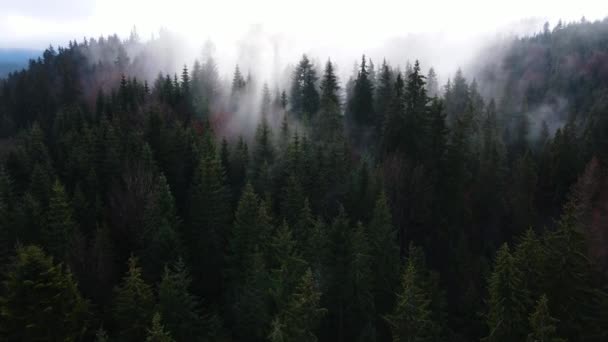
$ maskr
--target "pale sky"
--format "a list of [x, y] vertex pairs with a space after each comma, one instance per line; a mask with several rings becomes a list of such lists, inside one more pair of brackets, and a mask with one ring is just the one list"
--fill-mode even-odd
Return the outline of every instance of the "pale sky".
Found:
[[[560, 18], [566, 22], [578, 20], [584, 16], [589, 20], [601, 19], [608, 15], [608, 5], [602, 0], [503, 0], [499, 1], [481, 0], [373, 0], [369, 1], [349, 0], [161, 0], [0, 0], [0, 48], [31, 48], [42, 49], [51, 45], [67, 45], [67, 41], [116, 33], [125, 38], [135, 25], [142, 39], [146, 39], [163, 27], [182, 36], [197, 52], [208, 38], [214, 41], [218, 52], [233, 59], [226, 58], [226, 72], [245, 55], [244, 50], [255, 50], [259, 60], [274, 59], [279, 52], [282, 60], [296, 61], [298, 56], [306, 52], [322, 60], [330, 57], [340, 63], [343, 73], [350, 72], [352, 61], [363, 53], [369, 53], [377, 60], [387, 55], [387, 49], [396, 49], [399, 53], [389, 53], [402, 64], [411, 54], [402, 54], [408, 51], [421, 59], [450, 72], [462, 64], [463, 56], [475, 47], [471, 42], [479, 42], [481, 34], [488, 37], [499, 32], [529, 33], [539, 31], [544, 21], [548, 20], [553, 27]], [[420, 43], [405, 43], [398, 39], [409, 36]], [[438, 39], [420, 38], [429, 33]], [[445, 47], [447, 52], [436, 50]]]
[[364, 45], [378, 40], [414, 32], [446, 32], [462, 34], [472, 34], [482, 31], [488, 32], [520, 20], [533, 17], [556, 21], [559, 17], [566, 21], [577, 20], [584, 16], [590, 20], [602, 18], [608, 14], [606, 2], [595, 0], [560, 1], [552, 0], [504, 0], [500, 1], [476, 0], [420, 0], [416, 1], [400, 0], [377, 0], [367, 1], [345, 0], [219, 0], [215, 1], [199, 0], [98, 0], [0, 0], [0, 47], [25, 47], [44, 48], [50, 43], [63, 44], [69, 39], [112, 34], [126, 35], [135, 24], [143, 38], [162, 27], [184, 34], [188, 38], [203, 40], [210, 37], [218, 42], [239, 39], [253, 24], [262, 24], [264, 31], [315, 44], [325, 44], [335, 42], [346, 45], [358, 43]]

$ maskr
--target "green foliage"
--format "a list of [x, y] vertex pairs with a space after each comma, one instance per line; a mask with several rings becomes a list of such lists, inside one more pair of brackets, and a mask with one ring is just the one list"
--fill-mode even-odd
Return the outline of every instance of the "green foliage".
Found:
[[497, 253], [494, 270], [489, 280], [489, 311], [487, 317], [487, 323], [489, 334], [486, 341], [510, 341], [522, 339], [527, 328], [526, 315], [526, 290], [522, 285], [522, 273], [517, 267], [514, 257], [510, 253], [508, 245], [504, 244]]
[[317, 288], [312, 272], [308, 268], [300, 280], [297, 288], [290, 297], [286, 305], [272, 321], [270, 333], [268, 337], [271, 342], [292, 341], [314, 342], [318, 340], [315, 332], [318, 326], [320, 319], [325, 315], [326, 310], [320, 307], [320, 299], [321, 295]]
[[9, 265], [3, 285], [2, 297], [0, 297], [0, 336], [7, 341], [41, 341], [46, 340], [77, 341], [82, 339], [87, 332], [89, 324], [89, 304], [80, 294], [71, 273], [60, 264], [54, 264], [52, 257], [46, 255], [39, 247], [33, 246], [17, 247], [15, 260]]
[[355, 125], [374, 125], [375, 113], [373, 103], [373, 94], [374, 90], [372, 81], [369, 76], [369, 71], [366, 62], [365, 56], [363, 54], [361, 61], [360, 68], [356, 78], [352, 96], [347, 109], [347, 116], [350, 122]]
[[114, 322], [117, 329], [117, 334], [121, 340], [128, 341], [143, 340], [149, 323], [152, 317], [155, 299], [151, 287], [142, 280], [142, 271], [138, 264], [137, 258], [131, 256], [128, 261], [128, 268], [127, 273], [123, 278], [122, 283], [114, 289], [115, 295], [112, 310]]
[[51, 196], [49, 201], [48, 214], [46, 222], [46, 226], [43, 232], [43, 240], [52, 255], [60, 259], [64, 258], [69, 250], [73, 238], [76, 231], [76, 226], [73, 220], [73, 216], [72, 209], [62, 184], [57, 179], [52, 188]]
[[374, 300], [372, 292], [371, 263], [369, 252], [369, 243], [363, 227], [360, 225], [355, 228], [351, 226], [345, 211], [341, 209], [328, 231], [326, 236], [327, 242], [326, 254], [323, 263], [324, 273], [327, 278], [327, 288], [323, 290], [323, 305], [329, 309], [329, 322], [335, 328], [330, 338], [340, 341], [358, 338], [363, 339], [373, 338], [375, 334], [373, 321], [374, 313]]
[[[339, 80], [341, 67], [327, 60], [323, 74], [306, 55], [295, 66], [286, 92], [279, 73], [266, 85], [254, 63], [245, 74], [236, 66], [231, 89], [223, 92], [212, 44], [205, 44], [202, 57], [175, 74], [159, 74], [153, 84], [138, 81], [167, 57], [160, 49], [172, 51], [171, 36], [164, 32], [150, 42], [141, 43], [134, 32], [126, 42], [115, 35], [48, 49], [25, 68], [0, 80], [0, 278], [5, 284], [0, 305], [0, 340], [109, 340], [103, 329], [97, 334], [87, 327], [107, 327], [111, 337], [120, 340], [150, 340], [327, 341], [387, 341], [393, 332], [397, 340], [501, 341], [544, 340], [608, 341], [608, 324], [606, 203], [608, 184], [606, 173], [606, 43], [608, 21], [581, 21], [513, 40], [492, 46], [490, 55], [455, 73], [443, 87], [432, 67], [424, 77], [418, 60], [401, 69], [385, 60], [378, 68], [364, 56], [348, 80]], [[39, 252], [20, 244], [39, 244], [57, 260], [70, 264], [70, 273]], [[72, 274], [84, 296], [90, 298], [95, 315], [87, 315], [88, 302], [79, 295]], [[128, 271], [122, 264], [131, 254], [139, 257], [141, 270], [131, 258]]]
[[437, 330], [436, 323], [432, 321], [430, 306], [430, 302], [428, 295], [418, 282], [417, 270], [413, 262], [409, 262], [407, 267], [402, 277], [401, 291], [397, 295], [396, 305], [392, 314], [385, 316], [391, 328], [393, 340], [398, 342], [407, 341], [433, 341]]
[[392, 308], [394, 300], [394, 294], [399, 283], [400, 263], [399, 247], [397, 241], [396, 232], [392, 224], [392, 219], [385, 194], [381, 193], [376, 201], [371, 221], [367, 229], [367, 234], [370, 238], [370, 248], [372, 276], [374, 280], [374, 291], [375, 305], [380, 315], [386, 314]]
[[155, 313], [152, 319], [152, 324], [148, 331], [147, 336], [145, 340], [147, 342], [176, 342], [171, 336], [169, 332], [165, 331], [163, 326], [161, 322], [161, 316], [159, 313]]
[[314, 116], [317, 112], [319, 108], [319, 95], [316, 87], [317, 77], [315, 68], [306, 55], [303, 56], [293, 73], [289, 102], [291, 106], [291, 112], [297, 115], [298, 118], [304, 118]]
[[565, 342], [566, 340], [556, 337], [556, 325], [559, 321], [549, 315], [548, 300], [546, 295], [542, 295], [538, 301], [535, 310], [529, 317], [531, 332], [528, 336], [528, 341], [533, 342]]

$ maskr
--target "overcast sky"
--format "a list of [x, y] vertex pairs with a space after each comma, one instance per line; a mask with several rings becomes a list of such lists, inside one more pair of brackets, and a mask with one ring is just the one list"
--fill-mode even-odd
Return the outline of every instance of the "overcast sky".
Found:
[[[146, 39], [163, 27], [184, 37], [193, 50], [199, 51], [205, 40], [212, 39], [225, 61], [223, 67], [226, 74], [235, 63], [251, 60], [252, 51], [261, 61], [272, 60], [295, 62], [301, 53], [309, 53], [320, 60], [330, 57], [341, 65], [343, 73], [349, 72], [353, 61], [363, 52], [377, 59], [386, 57], [402, 64], [407, 59], [418, 58], [444, 72], [453, 72], [456, 67], [461, 66], [483, 39], [504, 32], [526, 33], [539, 31], [547, 19], [553, 27], [561, 17], [565, 22], [577, 20], [584, 16], [589, 20], [601, 19], [608, 15], [608, 6], [601, 0], [504, 0], [500, 1], [478, 0], [297, 0], [162, 0], [0, 0], [0, 48], [29, 48], [42, 49], [50, 45], [67, 45], [67, 40], [104, 36], [115, 33], [126, 38], [133, 27], [136, 26], [141, 38]], [[183, 62], [191, 62], [191, 54], [187, 54]], [[409, 36], [407, 43], [400, 39]]]
[[118, 33], [125, 36], [135, 24], [144, 37], [162, 27], [182, 33], [191, 38], [204, 40], [210, 36], [215, 41], [236, 40], [254, 24], [262, 24], [265, 31], [312, 43], [324, 44], [334, 42], [345, 45], [358, 43], [364, 45], [377, 40], [414, 32], [431, 32], [446, 31], [451, 33], [468, 35], [483, 31], [491, 31], [522, 19], [531, 18], [577, 20], [584, 16], [591, 20], [602, 18], [608, 14], [608, 7], [605, 2], [596, 0], [559, 1], [553, 0], [505, 0], [501, 1], [467, 0], [450, 1], [430, 0], [377, 0], [365, 1], [343, 0], [219, 0], [215, 1], [197, 0], [98, 0], [0, 0], [0, 47], [21, 47], [44, 48], [50, 43], [63, 44], [69, 39]]

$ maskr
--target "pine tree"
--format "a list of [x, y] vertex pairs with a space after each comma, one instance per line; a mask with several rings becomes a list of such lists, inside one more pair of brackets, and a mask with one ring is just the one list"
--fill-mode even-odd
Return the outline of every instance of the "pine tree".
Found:
[[319, 137], [323, 142], [332, 142], [337, 140], [341, 137], [343, 128], [342, 123], [342, 116], [340, 112], [340, 103], [339, 94], [340, 88], [337, 77], [334, 72], [334, 68], [332, 63], [329, 60], [326, 65], [325, 72], [322, 79], [321, 86], [321, 91], [320, 112], [316, 119], [314, 135]]
[[147, 331], [147, 336], [145, 342], [175, 342], [170, 333], [166, 331], [161, 322], [161, 316], [159, 313], [155, 313], [152, 319], [152, 326]]
[[378, 314], [382, 315], [388, 313], [394, 301], [394, 294], [399, 282], [398, 278], [400, 266], [400, 252], [395, 229], [393, 228], [391, 216], [385, 193], [381, 193], [376, 200], [372, 218], [369, 224], [368, 231], [368, 235], [370, 238], [370, 254], [372, 258], [371, 268], [374, 281], [374, 290], [375, 304]]
[[176, 261], [182, 250], [182, 245], [177, 230], [179, 222], [177, 216], [173, 197], [171, 191], [163, 174], [158, 177], [156, 184], [156, 188], [151, 197], [144, 210], [144, 232], [141, 244], [143, 260], [142, 264], [145, 274], [149, 275], [151, 279], [159, 280], [164, 264]]
[[329, 323], [336, 328], [332, 330], [331, 340], [344, 341], [358, 338], [363, 340], [374, 338], [375, 330], [373, 319], [374, 307], [371, 283], [369, 247], [364, 229], [360, 225], [356, 228], [352, 228], [342, 207], [339, 214], [334, 220], [327, 234], [327, 246], [323, 263], [324, 275], [327, 279], [327, 288], [324, 292], [324, 302], [329, 311]]
[[237, 290], [232, 301], [232, 311], [235, 324], [233, 329], [233, 333], [238, 340], [262, 340], [266, 335], [270, 325], [271, 314], [270, 311], [270, 295], [267, 289], [271, 286], [268, 271], [263, 254], [258, 247], [254, 247], [254, 251], [248, 255], [248, 266], [241, 275], [242, 281], [236, 284]]
[[[261, 214], [267, 215], [264, 208], [260, 213], [261, 207], [260, 202], [251, 185], [247, 184], [244, 189], [238, 204], [235, 214], [235, 219], [231, 235], [229, 240], [228, 253], [228, 258], [229, 266], [227, 270], [227, 276], [231, 281], [233, 286], [238, 284], [238, 280], [242, 278], [251, 262], [249, 258], [256, 250], [260, 250], [260, 246], [263, 242], [268, 241], [270, 231], [264, 222], [259, 222]], [[265, 225], [263, 227], [258, 224]]]
[[437, 79], [437, 75], [434, 69], [435, 68], [430, 68], [427, 75], [426, 80], [426, 91], [429, 97], [433, 98], [439, 96], [439, 87]]
[[320, 99], [322, 107], [328, 105], [332, 103], [339, 106], [340, 102], [338, 93], [340, 89], [337, 78], [334, 72], [334, 67], [331, 61], [329, 59], [326, 64], [324, 74], [322, 78], [321, 85], [321, 97]]
[[375, 125], [376, 127], [378, 136], [381, 136], [384, 125], [387, 118], [390, 107], [393, 103], [394, 89], [394, 77], [392, 69], [384, 59], [381, 67], [375, 95], [375, 105], [377, 116]]
[[527, 294], [522, 287], [522, 272], [517, 268], [514, 257], [510, 253], [508, 245], [504, 244], [498, 251], [496, 257], [494, 270], [489, 280], [489, 311], [487, 317], [487, 323], [489, 334], [486, 338], [487, 341], [506, 341], [523, 340], [525, 332], [527, 328], [525, 303]]
[[264, 83], [262, 91], [262, 101], [261, 105], [260, 112], [262, 115], [267, 117], [271, 115], [272, 105], [272, 101], [269, 87], [268, 87], [267, 83]]
[[234, 207], [240, 196], [245, 185], [248, 181], [247, 172], [249, 168], [249, 153], [248, 146], [242, 136], [239, 136], [238, 140], [233, 153], [232, 153], [230, 173], [228, 174], [229, 178], [229, 183], [232, 189], [232, 203]]
[[386, 316], [386, 319], [390, 326], [393, 338], [393, 341], [401, 342], [406, 341], [431, 341], [435, 335], [436, 325], [431, 318], [430, 301], [426, 292], [417, 282], [418, 277], [416, 268], [413, 262], [409, 262], [407, 267], [402, 277], [401, 291], [397, 296], [397, 300], [396, 305], [392, 314]]
[[103, 328], [104, 327], [101, 327], [96, 331], [95, 336], [95, 342], [109, 342], [110, 340], [107, 333]]
[[403, 98], [405, 90], [405, 84], [401, 73], [398, 72], [395, 80], [395, 84], [393, 88], [393, 93], [392, 102], [389, 104], [388, 111], [384, 120], [382, 132], [382, 150], [386, 152], [391, 152], [397, 150], [401, 147], [400, 144], [401, 135], [404, 128], [403, 122], [404, 104]]
[[326, 310], [320, 307], [320, 300], [321, 294], [318, 289], [310, 269], [308, 269], [301, 278], [297, 288], [290, 297], [288, 302], [281, 312], [273, 319], [270, 333], [268, 337], [270, 341], [274, 342], [285, 341], [292, 341], [315, 342], [318, 340], [315, 333], [321, 318], [325, 315]]
[[197, 298], [190, 293], [191, 279], [186, 266], [180, 258], [175, 264], [170, 267], [166, 267], [158, 289], [158, 309], [160, 314], [163, 318], [167, 331], [179, 341], [192, 340], [203, 340], [204, 337], [211, 336], [215, 327], [212, 317], [203, 317], [200, 313], [199, 302]]
[[316, 87], [317, 77], [315, 68], [306, 55], [304, 55], [295, 70], [293, 75], [290, 96], [291, 111], [300, 118], [311, 117], [315, 115], [319, 108], [319, 95]]
[[403, 140], [402, 142], [405, 153], [415, 160], [422, 160], [427, 154], [428, 139], [429, 133], [428, 110], [427, 106], [429, 99], [426, 93], [424, 77], [420, 72], [419, 62], [417, 60], [406, 81], [404, 97], [404, 111], [405, 109]]
[[[10, 257], [13, 253], [13, 247], [12, 245], [16, 239], [16, 227], [14, 225], [14, 220], [16, 205], [14, 197], [13, 182], [10, 176], [3, 166], [0, 165], [0, 265], [6, 265], [8, 264]], [[0, 266], [0, 271], [4, 269], [4, 267]]]
[[255, 188], [260, 194], [269, 189], [269, 177], [266, 173], [270, 171], [268, 169], [275, 159], [275, 153], [273, 144], [272, 131], [270, 126], [266, 117], [263, 117], [256, 130], [255, 140], [255, 144], [252, 157], [252, 181]]
[[373, 93], [374, 91], [372, 82], [369, 77], [369, 71], [366, 62], [365, 56], [363, 55], [359, 71], [355, 83], [351, 100], [348, 105], [347, 112], [347, 117], [350, 123], [359, 126], [368, 126], [374, 124], [375, 114], [373, 103]]
[[558, 320], [550, 316], [547, 296], [543, 294], [537, 302], [534, 312], [529, 317], [531, 332], [528, 336], [527, 342], [566, 342], [564, 339], [557, 337], [556, 328], [555, 324], [558, 323]]
[[2, 298], [0, 296], [0, 337], [7, 341], [42, 341], [46, 340], [63, 341], [70, 341], [81, 340], [88, 331], [88, 303], [80, 294], [71, 273], [60, 264], [54, 264], [52, 258], [44, 253], [39, 247], [34, 246], [18, 247], [15, 260], [9, 266], [3, 284]]
[[290, 228], [284, 220], [282, 225], [276, 230], [271, 239], [269, 248], [270, 250], [270, 260], [269, 265], [271, 269], [271, 279], [273, 283], [272, 292], [275, 307], [282, 309], [286, 304], [288, 300], [288, 296], [295, 290], [300, 277], [304, 272], [306, 265], [305, 261], [302, 259], [301, 254], [297, 249], [297, 245], [294, 239]]
[[72, 209], [62, 185], [57, 179], [53, 186], [48, 210], [47, 225], [44, 231], [44, 239], [46, 245], [52, 255], [60, 259], [64, 258], [68, 252], [73, 237], [76, 232], [76, 227], [73, 218]]
[[217, 298], [221, 292], [222, 269], [224, 264], [223, 255], [223, 249], [227, 238], [226, 233], [229, 226], [229, 210], [228, 193], [224, 185], [224, 171], [221, 166], [221, 162], [215, 151], [214, 147], [210, 146], [205, 154], [201, 157], [200, 162], [194, 173], [191, 187], [189, 217], [189, 226], [184, 237], [188, 250], [188, 255], [191, 260], [190, 264], [194, 266], [193, 271], [196, 287], [201, 289], [201, 293], [207, 298]]
[[128, 341], [140, 341], [144, 339], [148, 323], [151, 319], [154, 305], [154, 299], [152, 289], [142, 278], [142, 269], [138, 266], [137, 258], [131, 256], [128, 261], [128, 270], [121, 284], [114, 289], [115, 295], [113, 303], [113, 314], [114, 322], [118, 329], [118, 334], [121, 340]]

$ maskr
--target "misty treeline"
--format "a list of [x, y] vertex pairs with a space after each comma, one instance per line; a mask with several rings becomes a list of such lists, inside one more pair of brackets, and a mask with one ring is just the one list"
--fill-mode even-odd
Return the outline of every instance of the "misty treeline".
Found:
[[441, 86], [433, 69], [422, 70], [418, 61], [401, 68], [362, 57], [350, 79], [340, 81], [330, 60], [320, 66], [304, 55], [291, 70], [288, 84], [262, 84], [254, 71], [236, 68], [229, 86], [220, 79], [214, 58], [206, 56], [178, 74], [162, 74], [147, 82], [143, 71], [162, 63], [150, 45], [132, 37], [124, 42], [114, 36], [47, 50], [26, 69], [0, 80], [0, 280], [0, 337], [6, 341], [548, 341], [605, 341], [608, 337], [608, 205], [607, 145], [608, 123], [608, 20], [561, 25], [514, 41], [496, 58], [480, 58], [472, 80], [459, 71]]

